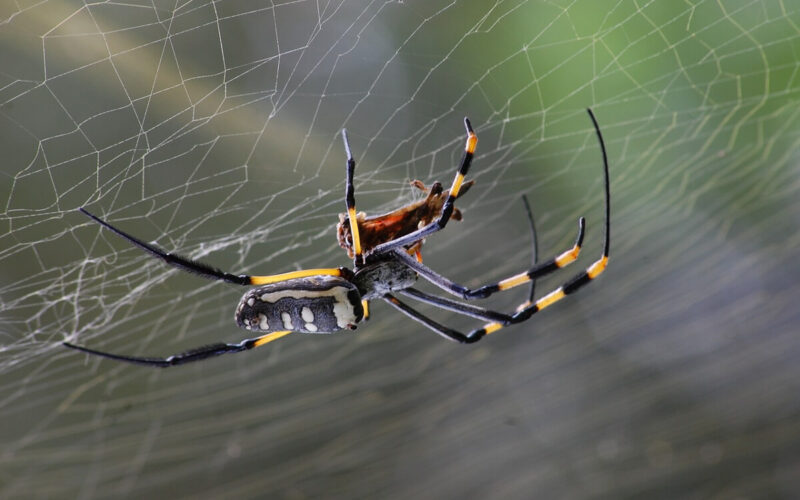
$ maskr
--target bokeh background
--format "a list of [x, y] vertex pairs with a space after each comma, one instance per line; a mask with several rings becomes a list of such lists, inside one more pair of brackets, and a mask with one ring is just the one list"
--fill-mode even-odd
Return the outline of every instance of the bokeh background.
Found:
[[[18, 0], [0, 5], [0, 360], [0, 497], [7, 498], [455, 498], [796, 498], [800, 493], [800, 284], [800, 4], [792, 1], [407, 1], [269, 2], [260, 0], [83, 2]], [[599, 256], [602, 237], [601, 156], [585, 107], [593, 107], [608, 143], [612, 180], [612, 244], [609, 270], [588, 288], [531, 319], [470, 346], [450, 344], [379, 303], [358, 331], [328, 336], [291, 335], [263, 349], [162, 371], [120, 364], [65, 350], [62, 340], [127, 354], [164, 356], [207, 343], [242, 339], [231, 318], [242, 290], [168, 269], [77, 213], [82, 205], [145, 240], [234, 272], [268, 274], [301, 268], [346, 265], [347, 257], [336, 245], [334, 226], [344, 205], [344, 158], [339, 130], [346, 127], [357, 157], [357, 208], [374, 214], [419, 198], [408, 180], [449, 182], [464, 146], [462, 116], [469, 115], [480, 137], [472, 174], [478, 184], [459, 203], [465, 217], [425, 243], [426, 264], [472, 287], [527, 268], [531, 249], [521, 194], [531, 199], [542, 256], [568, 248], [580, 214], [589, 220], [584, 254], [574, 269], [537, 283], [538, 294], [545, 293]], [[490, 300], [491, 307], [511, 310], [528, 292], [520, 289]], [[477, 322], [421, 307], [440, 321], [466, 329]]]

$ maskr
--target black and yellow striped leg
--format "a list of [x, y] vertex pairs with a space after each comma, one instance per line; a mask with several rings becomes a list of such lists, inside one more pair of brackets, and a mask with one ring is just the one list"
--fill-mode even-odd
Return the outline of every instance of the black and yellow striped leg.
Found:
[[347, 135], [346, 129], [342, 129], [342, 136], [347, 157], [346, 176], [346, 206], [352, 239], [354, 254], [354, 266], [358, 267], [360, 260], [363, 265], [362, 249], [360, 241], [360, 236], [355, 208], [354, 185], [354, 175], [355, 161], [352, 155]]
[[[467, 316], [473, 317], [479, 319], [508, 324], [514, 321], [513, 315], [503, 313], [495, 311], [450, 299], [429, 294], [416, 289], [412, 287], [400, 291], [400, 293], [426, 303]], [[531, 208], [526, 196], [523, 194], [522, 199], [528, 219], [531, 235], [532, 257], [532, 266], [536, 266], [538, 261], [538, 244], [536, 231]], [[535, 279], [531, 279], [530, 284], [529, 299], [526, 305], [532, 304], [535, 291]]]
[[155, 246], [145, 242], [115, 227], [81, 207], [80, 211], [101, 225], [138, 247], [161, 259], [167, 264], [176, 268], [210, 279], [218, 280], [239, 285], [260, 285], [282, 281], [289, 279], [320, 275], [343, 276], [349, 272], [344, 268], [334, 268], [312, 269], [291, 272], [275, 275], [260, 276], [236, 275], [222, 271], [210, 265], [181, 256], [169, 253]]
[[205, 359], [223, 354], [240, 352], [262, 346], [289, 334], [291, 331], [279, 331], [263, 335], [259, 337], [244, 340], [236, 344], [224, 343], [213, 344], [189, 350], [182, 353], [163, 358], [147, 357], [138, 357], [108, 353], [69, 343], [63, 342], [64, 346], [89, 354], [100, 356], [119, 361], [142, 365], [165, 368]]
[[499, 291], [506, 290], [531, 281], [550, 273], [571, 263], [578, 258], [585, 231], [585, 218], [579, 218], [579, 228], [575, 243], [571, 249], [555, 257], [534, 266], [529, 270], [493, 284], [474, 289], [470, 289], [454, 282], [445, 277], [440, 275], [423, 264], [418, 262], [412, 257], [401, 251], [394, 251], [394, 256], [421, 276], [442, 289], [454, 295], [467, 299], [474, 299], [485, 298]]
[[353, 272], [343, 267], [339, 268], [325, 268], [307, 269], [289, 272], [275, 275], [255, 276], [248, 276], [250, 285], [261, 285], [281, 282], [292, 279], [316, 276], [332, 276], [350, 278]]
[[[582, 246], [585, 232], [585, 218], [581, 217], [578, 222], [579, 228], [573, 247], [559, 255], [541, 263], [536, 263], [527, 271], [490, 285], [486, 285], [473, 291], [470, 298], [483, 298], [499, 291], [506, 290], [525, 283], [533, 281], [538, 278], [551, 273], [568, 265], [577, 260]], [[532, 284], [529, 296], [533, 298], [534, 288]]]
[[362, 299], [363, 319], [365, 321], [369, 320], [370, 318], [369, 305], [369, 301], [365, 299]]
[[[610, 246], [610, 178], [606, 148], [603, 137], [595, 117], [591, 109], [587, 109], [594, 126], [601, 148], [603, 160], [604, 176], [605, 211], [605, 230], [602, 256], [584, 271], [576, 275], [560, 287], [534, 302], [530, 301], [518, 307], [518, 312], [512, 316], [512, 324], [529, 319], [532, 315], [570, 295], [589, 283], [603, 272], [606, 268], [608, 263]], [[494, 322], [485, 325], [482, 329], [485, 335], [501, 329], [505, 325], [498, 322]]]
[[477, 137], [468, 118], [465, 118], [464, 121], [467, 132], [467, 137], [464, 156], [444, 204], [441, 213], [437, 219], [424, 227], [399, 238], [380, 244], [373, 249], [372, 254], [378, 254], [385, 253], [397, 248], [412, 244], [444, 228], [452, 215], [454, 208], [454, 203], [460, 193], [465, 176], [468, 171], [472, 161], [477, 141]]
[[[493, 330], [498, 326], [505, 326], [527, 320], [519, 312], [532, 304], [535, 291], [535, 279], [530, 280], [529, 300], [517, 309], [517, 314], [506, 314], [450, 299], [428, 294], [412, 287], [399, 292], [403, 294], [429, 304], [467, 316], [492, 321], [484, 327], [462, 337], [470, 339], [477, 337], [481, 337], [486, 334], [486, 326]], [[526, 196], [523, 195], [522, 199], [525, 207], [531, 232], [532, 258], [532, 265], [536, 267], [538, 260], [538, 247], [536, 230], [531, 209]], [[444, 335], [448, 338], [453, 338], [453, 331], [431, 320], [431, 323], [435, 324], [437, 328], [442, 328], [449, 333]], [[454, 340], [461, 341], [458, 336]], [[424, 322], [429, 329], [431, 326]], [[400, 309], [406, 304], [401, 304]], [[480, 329], [484, 333], [479, 333]]]
[[383, 298], [391, 305], [410, 318], [420, 323], [443, 337], [456, 342], [469, 344], [476, 342], [484, 336], [483, 329], [476, 330], [467, 334], [462, 333], [454, 329], [445, 326], [437, 322], [417, 311], [390, 294], [386, 294]]
[[536, 313], [557, 302], [580, 289], [598, 276], [605, 270], [608, 260], [608, 256], [604, 255], [583, 272], [575, 276], [560, 287], [532, 303], [529, 301], [519, 306], [517, 312], [511, 317], [511, 321], [507, 322], [492, 322], [487, 324], [482, 328], [483, 334], [488, 334], [498, 330], [508, 325], [522, 322], [527, 320]]

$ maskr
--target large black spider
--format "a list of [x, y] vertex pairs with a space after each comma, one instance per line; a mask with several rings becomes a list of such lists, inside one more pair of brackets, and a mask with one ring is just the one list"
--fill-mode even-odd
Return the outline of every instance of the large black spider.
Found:
[[[101, 225], [173, 266], [208, 278], [240, 285], [256, 286], [244, 294], [236, 309], [235, 320], [240, 327], [264, 334], [235, 343], [221, 343], [204, 346], [164, 358], [138, 357], [108, 353], [64, 342], [65, 346], [87, 353], [127, 362], [159, 367], [168, 367], [231, 352], [239, 352], [261, 346], [293, 332], [312, 333], [331, 333], [345, 329], [354, 329], [365, 316], [365, 307], [369, 299], [382, 299], [409, 317], [446, 338], [461, 343], [472, 343], [506, 326], [527, 320], [534, 314], [581, 288], [603, 272], [608, 262], [610, 235], [610, 193], [607, 155], [602, 135], [592, 111], [588, 110], [600, 144], [603, 158], [605, 198], [605, 234], [602, 257], [553, 291], [534, 301], [533, 297], [508, 314], [429, 294], [412, 287], [419, 276], [449, 293], [466, 300], [486, 298], [494, 293], [526, 283], [565, 266], [577, 259], [583, 239], [585, 226], [584, 218], [580, 218], [576, 242], [570, 250], [533, 266], [529, 270], [489, 285], [471, 289], [456, 283], [430, 269], [412, 255], [419, 247], [423, 239], [444, 228], [454, 212], [454, 202], [463, 191], [464, 180], [473, 158], [477, 138], [468, 119], [464, 120], [467, 132], [465, 153], [451, 187], [435, 220], [414, 221], [407, 228], [373, 242], [366, 252], [361, 245], [358, 222], [364, 218], [356, 215], [353, 180], [355, 164], [344, 130], [343, 139], [347, 154], [346, 201], [349, 235], [348, 246], [352, 246], [354, 265], [352, 270], [345, 267], [303, 270], [268, 276], [233, 275], [200, 262], [166, 252], [126, 233], [82, 208], [82, 212]], [[436, 322], [396, 298], [393, 291], [438, 307], [487, 321], [482, 327], [463, 333]]]

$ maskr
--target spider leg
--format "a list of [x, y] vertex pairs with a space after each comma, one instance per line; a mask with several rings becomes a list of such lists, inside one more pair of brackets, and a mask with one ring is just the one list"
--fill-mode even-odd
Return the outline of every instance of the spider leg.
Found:
[[354, 190], [354, 180], [353, 182], [355, 163], [350, 148], [346, 129], [342, 129], [342, 136], [347, 157], [346, 176], [346, 191], [345, 196], [346, 206], [352, 238], [354, 254], [354, 266], [358, 267], [358, 261], [363, 261], [359, 230], [356, 216]]
[[[488, 320], [506, 325], [515, 322], [515, 316], [495, 311], [450, 299], [429, 294], [413, 288], [414, 287], [400, 290], [401, 294], [408, 296], [443, 309], [479, 319]], [[524, 194], [522, 198], [526, 211], [531, 231], [532, 257], [532, 265], [535, 266], [538, 260], [538, 247], [535, 227], [531, 209], [527, 198]], [[535, 286], [535, 280], [530, 281], [530, 289], [528, 302], [519, 307], [517, 312], [530, 305], [533, 301]]]
[[81, 207], [80, 211], [98, 223], [126, 240], [132, 244], [148, 252], [173, 267], [211, 279], [223, 281], [239, 285], [260, 285], [282, 281], [289, 279], [320, 275], [343, 276], [347, 271], [342, 268], [331, 268], [302, 270], [275, 275], [261, 276], [237, 275], [225, 272], [207, 264], [178, 255], [167, 252], [155, 246], [145, 242], [115, 227]]
[[501, 323], [505, 324], [513, 321], [513, 315], [505, 314], [470, 304], [464, 303], [448, 298], [432, 295], [414, 288], [407, 288], [399, 291], [404, 295], [434, 306], [478, 319]]
[[417, 261], [403, 252], [395, 250], [393, 256], [433, 284], [450, 293], [468, 300], [473, 299], [485, 298], [496, 292], [509, 289], [522, 284], [530, 282], [565, 266], [577, 259], [583, 239], [585, 230], [585, 220], [582, 216], [579, 220], [579, 228], [575, 243], [571, 249], [555, 257], [535, 265], [527, 271], [505, 279], [493, 284], [483, 286], [476, 289], [471, 289], [450, 280]]
[[463, 119], [467, 130], [467, 137], [464, 155], [447, 197], [443, 205], [441, 213], [437, 219], [426, 226], [396, 239], [378, 245], [373, 249], [372, 253], [377, 254], [385, 253], [397, 248], [412, 244], [444, 228], [452, 215], [454, 208], [454, 202], [458, 197], [461, 190], [464, 178], [468, 171], [472, 161], [477, 140], [477, 137], [468, 118]]
[[[480, 307], [450, 299], [429, 294], [413, 288], [401, 289], [400, 293], [426, 303], [461, 314], [479, 319], [506, 324], [511, 324], [514, 320], [514, 316], [490, 310]], [[522, 200], [525, 207], [531, 232], [532, 256], [532, 265], [535, 266], [538, 260], [538, 249], [536, 232], [532, 212], [527, 197], [523, 195]], [[529, 301], [519, 308], [529, 306], [533, 301], [535, 289], [535, 281], [533, 278], [530, 282]], [[417, 261], [421, 263], [421, 259], [417, 255]], [[365, 309], [365, 320], [366, 318], [366, 307]]]
[[576, 275], [560, 287], [535, 301], [529, 301], [520, 305], [515, 313], [509, 322], [499, 322], [495, 321], [484, 325], [482, 329], [485, 335], [491, 333], [511, 324], [522, 322], [527, 320], [534, 314], [557, 302], [578, 290], [600, 275], [606, 268], [608, 260], [608, 256], [605, 252], [602, 257], [596, 261], [584, 271]]
[[481, 339], [486, 333], [483, 328], [475, 330], [466, 334], [445, 326], [437, 322], [417, 311], [390, 294], [386, 294], [382, 298], [405, 315], [418, 322], [442, 336], [450, 340], [461, 343], [474, 343]]
[[369, 310], [369, 301], [365, 299], [362, 299], [363, 317], [363, 321], [369, 320], [370, 315]]
[[[522, 195], [522, 200], [525, 207], [531, 233], [532, 259], [531, 266], [536, 267], [538, 260], [538, 240], [534, 221], [531, 208], [526, 195]], [[529, 293], [529, 302], [532, 302], [535, 295], [535, 279], [531, 279]]]
[[[577, 259], [583, 239], [585, 222], [582, 216], [579, 221], [579, 231], [573, 248], [552, 259], [533, 266], [530, 270], [492, 284], [473, 290], [456, 283], [440, 275], [426, 266], [397, 250], [393, 251], [393, 257], [415, 271], [421, 276], [449, 293], [468, 299], [485, 298], [498, 291], [506, 290], [533, 280], [567, 265]], [[604, 178], [605, 212], [603, 256], [583, 272], [576, 276], [559, 289], [532, 303], [532, 299], [522, 306], [515, 316], [526, 318], [580, 288], [603, 272], [607, 264], [610, 244], [610, 180], [607, 153], [603, 137], [595, 117], [591, 109], [587, 109], [595, 130], [602, 153]]]
[[[463, 343], [472, 343], [510, 324], [525, 321], [537, 312], [555, 303], [578, 290], [600, 275], [605, 269], [608, 263], [610, 244], [610, 185], [607, 153], [603, 138], [595, 117], [591, 109], [587, 109], [594, 126], [602, 152], [604, 171], [605, 211], [605, 232], [602, 256], [584, 271], [576, 275], [560, 287], [534, 302], [530, 300], [520, 305], [510, 321], [486, 323], [483, 327], [465, 334], [440, 324], [418, 312], [388, 293], [383, 299], [409, 317], [448, 339]], [[411, 258], [406, 259], [402, 257], [402, 252], [395, 252], [395, 255], [425, 278], [456, 295], [464, 288], [440, 276], [426, 267], [419, 265]], [[576, 246], [581, 243], [583, 223]], [[443, 301], [431, 302], [444, 308]], [[455, 312], [467, 313], [464, 309]], [[524, 280], [511, 286], [528, 281]]]
[[[607, 152], [599, 126], [591, 109], [587, 109], [594, 126], [601, 147], [604, 167], [605, 213], [605, 232], [602, 256], [584, 271], [576, 275], [560, 287], [534, 302], [530, 300], [518, 307], [517, 312], [512, 318], [514, 323], [525, 321], [537, 312], [549, 306], [580, 289], [601, 274], [607, 266], [610, 246], [610, 185]], [[482, 330], [487, 334], [502, 328], [506, 325], [496, 322], [485, 324]]]
[[258, 347], [289, 334], [291, 331], [278, 331], [254, 338], [244, 340], [236, 344], [222, 343], [207, 345], [164, 358], [144, 357], [138, 357], [108, 353], [69, 343], [63, 342], [64, 346], [92, 355], [96, 355], [119, 361], [135, 364], [166, 368], [172, 366], [198, 361], [223, 354], [240, 352]]

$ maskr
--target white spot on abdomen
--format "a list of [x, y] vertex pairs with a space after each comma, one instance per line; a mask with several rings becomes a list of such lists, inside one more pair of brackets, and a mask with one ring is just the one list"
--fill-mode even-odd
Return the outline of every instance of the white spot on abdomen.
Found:
[[304, 326], [307, 331], [312, 332], [316, 332], [318, 331], [318, 327], [312, 323], [306, 323]]
[[294, 328], [292, 321], [291, 315], [287, 312], [282, 312], [281, 316], [285, 330], [293, 330]]
[[[263, 302], [268, 303], [275, 303], [283, 298], [289, 297], [293, 299], [311, 298], [312, 300], [322, 298], [329, 298], [333, 299], [333, 314], [336, 319], [338, 328], [343, 329], [348, 327], [357, 323], [355, 314], [354, 307], [349, 301], [348, 296], [350, 289], [345, 286], [334, 286], [327, 290], [279, 290], [262, 293], [258, 298]], [[294, 328], [291, 322], [291, 317], [286, 313], [282, 313], [281, 316], [284, 324], [284, 328], [290, 330]], [[310, 323], [305, 316], [307, 308], [311, 318], [311, 322], [315, 319], [312, 311], [308, 308], [304, 307], [301, 311], [301, 316], [303, 320]]]
[[314, 315], [312, 311], [311, 311], [309, 307], [303, 307], [301, 311], [301, 316], [304, 321], [308, 323], [312, 323], [314, 320]]
[[264, 313], [259, 313], [258, 318], [259, 316], [259, 327], [260, 329], [265, 331], [269, 329], [268, 321], [266, 315], [262, 314]]
[[252, 297], [248, 299], [247, 303], [251, 308], [254, 305], [255, 301], [256, 300]]

